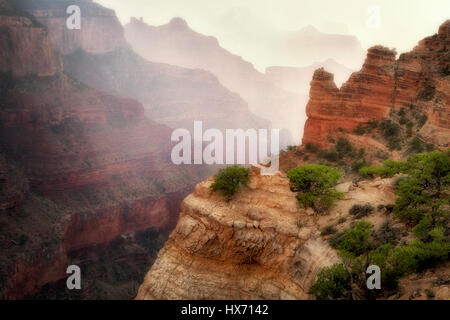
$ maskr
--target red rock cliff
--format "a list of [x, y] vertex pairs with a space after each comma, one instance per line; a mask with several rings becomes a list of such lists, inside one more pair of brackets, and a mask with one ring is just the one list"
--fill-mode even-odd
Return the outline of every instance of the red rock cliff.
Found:
[[46, 31], [36, 20], [24, 14], [18, 14], [14, 15], [14, 9], [5, 1], [3, 1], [0, 8], [0, 12], [2, 15], [0, 22], [0, 46], [2, 49], [0, 52], [0, 72], [10, 72], [15, 76], [23, 76], [32, 73], [42, 76], [50, 76], [62, 70], [62, 64], [60, 56], [56, 53], [53, 44]]
[[[63, 54], [69, 54], [80, 48], [90, 53], [103, 53], [115, 50], [126, 45], [123, 35], [123, 29], [113, 10], [108, 9], [97, 4], [90, 0], [64, 1], [49, 1], [19, 0], [14, 4], [20, 9], [25, 10], [34, 16], [47, 27], [59, 50]], [[79, 6], [81, 13], [81, 30], [72, 30], [67, 28], [66, 21], [69, 16], [66, 12], [68, 6], [75, 5]]]
[[446, 21], [439, 29], [439, 33], [421, 41], [413, 51], [401, 55], [396, 61], [396, 51], [380, 46], [369, 48], [366, 60], [361, 70], [353, 74], [345, 84], [339, 90], [335, 85], [333, 75], [322, 69], [316, 71], [311, 82], [310, 99], [307, 108], [308, 119], [305, 126], [304, 144], [311, 142], [323, 146], [327, 144], [327, 137], [330, 133], [340, 128], [350, 130], [373, 119], [380, 120], [389, 118], [391, 111], [397, 111], [403, 108], [416, 108], [427, 114], [428, 122], [419, 130], [419, 135], [428, 142], [440, 145], [447, 145], [450, 132], [449, 68], [450, 62], [449, 46], [450, 38], [449, 30], [450, 21]]
[[[33, 295], [64, 279], [67, 266], [71, 264], [82, 265], [85, 271], [85, 285], [93, 289], [81, 292], [81, 298], [104, 298], [106, 293], [112, 298], [130, 298], [134, 295], [139, 277], [152, 262], [165, 234], [174, 227], [178, 216], [180, 202], [194, 183], [202, 178], [202, 172], [173, 165], [170, 159], [170, 135], [172, 130], [145, 117], [143, 106], [135, 100], [120, 98], [90, 88], [64, 74], [45, 27], [36, 23], [33, 18], [17, 11], [0, 13], [1, 36], [9, 45], [0, 47], [0, 56], [18, 60], [13, 63], [2, 64], [0, 104], [0, 298], [18, 299]], [[13, 48], [24, 51], [33, 59], [29, 64], [20, 60], [26, 56], [15, 55]], [[21, 21], [22, 25], [11, 25], [11, 21]], [[46, 62], [47, 52], [52, 59]]]

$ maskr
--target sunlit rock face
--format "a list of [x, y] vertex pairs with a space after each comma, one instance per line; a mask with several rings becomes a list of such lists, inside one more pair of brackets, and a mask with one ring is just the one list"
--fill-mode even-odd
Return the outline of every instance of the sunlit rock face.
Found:
[[[209, 179], [197, 185], [195, 191], [184, 200], [178, 224], [140, 287], [137, 299], [305, 299], [309, 297], [307, 292], [320, 268], [335, 263], [338, 259], [330, 246], [320, 237], [320, 233], [311, 221], [307, 211], [298, 208], [295, 194], [290, 191], [289, 180], [281, 173], [271, 176], [260, 176], [260, 167], [254, 166], [251, 171], [249, 185], [230, 202], [225, 201], [220, 195], [211, 194], [210, 187], [213, 180]], [[298, 221], [302, 221], [305, 227], [299, 227]]]
[[311, 82], [310, 99], [307, 106], [308, 119], [305, 126], [305, 132], [303, 143], [311, 142], [324, 146], [327, 142], [327, 134], [340, 128], [353, 131], [360, 123], [366, 123], [370, 120], [380, 120], [389, 118], [390, 112], [399, 110], [403, 108], [420, 110], [426, 114], [428, 120], [418, 134], [428, 142], [438, 145], [444, 146], [448, 145], [448, 136], [450, 132], [449, 67], [450, 63], [449, 50], [449, 20], [439, 27], [439, 34], [423, 39], [411, 52], [403, 54], [396, 60], [396, 51], [379, 46], [369, 48], [366, 60], [361, 70], [351, 76], [349, 80], [338, 90], [333, 80], [333, 75], [322, 69], [316, 71]]

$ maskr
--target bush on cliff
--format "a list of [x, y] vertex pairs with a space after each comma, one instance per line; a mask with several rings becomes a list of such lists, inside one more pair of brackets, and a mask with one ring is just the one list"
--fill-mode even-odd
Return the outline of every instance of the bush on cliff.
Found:
[[291, 170], [287, 174], [287, 175], [291, 182], [291, 190], [298, 193], [297, 197], [299, 204], [306, 208], [309, 207], [313, 208], [317, 212], [325, 212], [334, 204], [336, 200], [341, 198], [342, 194], [333, 188], [337, 183], [343, 174], [340, 170], [325, 165], [311, 164], [309, 165], [301, 166]]
[[376, 176], [383, 177], [383, 178], [392, 177], [397, 174], [404, 172], [406, 163], [404, 162], [399, 162], [391, 160], [386, 160], [383, 165], [365, 166], [359, 169], [359, 174], [363, 177], [367, 178], [371, 177], [372, 178]]
[[[448, 195], [450, 188], [450, 151], [441, 152], [435, 151], [426, 154], [421, 154], [413, 156], [406, 162], [389, 161], [383, 166], [377, 166], [377, 174], [390, 176], [396, 173], [402, 173], [407, 176], [399, 181], [396, 190], [398, 197], [395, 206], [381, 206], [389, 211], [393, 209], [398, 218], [413, 226], [412, 233], [417, 239], [406, 245], [396, 247], [401, 237], [401, 231], [391, 227], [386, 223], [381, 226], [377, 232], [372, 231], [370, 223], [366, 222], [360, 222], [352, 229], [341, 231], [329, 237], [329, 244], [339, 250], [343, 265], [348, 274], [348, 286], [357, 285], [360, 289], [365, 290], [365, 269], [360, 266], [376, 265], [380, 267], [382, 288], [377, 294], [391, 295], [397, 288], [398, 280], [408, 274], [420, 272], [438, 263], [449, 260], [450, 244], [450, 236], [448, 230], [450, 201]], [[330, 270], [325, 268], [323, 273], [319, 273], [319, 278], [314, 286], [312, 291], [318, 299], [327, 298], [338, 298], [345, 297], [344, 290], [339, 294], [333, 294], [333, 288], [343, 288], [342, 278], [330, 277]], [[366, 295], [370, 296], [375, 293], [366, 291]]]
[[442, 152], [434, 151], [429, 153], [416, 155], [409, 159], [403, 171], [408, 177], [399, 182], [396, 192], [398, 196], [394, 209], [394, 213], [400, 218], [408, 222], [419, 223], [425, 218], [431, 220], [430, 230], [436, 227], [444, 226], [449, 217], [449, 213], [448, 208], [450, 204], [449, 196], [450, 186], [450, 151]]
[[242, 186], [246, 186], [248, 182], [250, 169], [244, 168], [237, 165], [234, 165], [229, 167], [222, 169], [216, 174], [214, 183], [210, 187], [213, 192], [219, 192], [229, 201], [237, 191], [241, 189]]
[[336, 264], [332, 266], [323, 268], [319, 273], [317, 281], [315, 283], [311, 288], [309, 293], [315, 295], [317, 299], [322, 300], [338, 299], [344, 297], [350, 289], [350, 282], [349, 275], [342, 264]]

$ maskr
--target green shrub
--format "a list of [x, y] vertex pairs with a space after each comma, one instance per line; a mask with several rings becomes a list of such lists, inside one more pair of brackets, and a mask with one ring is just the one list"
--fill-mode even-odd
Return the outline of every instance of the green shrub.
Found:
[[339, 138], [337, 143], [336, 146], [336, 151], [339, 155], [341, 159], [342, 158], [350, 154], [353, 150], [353, 148], [351, 144], [348, 139], [342, 137], [340, 138]]
[[358, 173], [360, 169], [369, 165], [365, 159], [361, 159], [354, 161], [352, 164], [352, 171], [356, 173]]
[[426, 295], [428, 299], [433, 299], [435, 297], [435, 293], [430, 289], [426, 289], [425, 292]]
[[447, 242], [443, 242], [435, 241], [427, 243], [417, 240], [404, 247], [399, 248], [395, 250], [392, 265], [402, 277], [403, 276], [408, 274], [422, 271], [439, 262], [447, 261], [450, 250], [450, 244]]
[[338, 169], [323, 165], [312, 164], [298, 167], [289, 171], [287, 175], [291, 182], [291, 188], [293, 192], [298, 192], [297, 198], [303, 207], [311, 207], [317, 212], [324, 212], [332, 206], [336, 200], [342, 197], [342, 193], [338, 192], [333, 188], [344, 174]]
[[366, 132], [366, 128], [360, 123], [354, 130], [353, 132], [358, 135], [364, 135]]
[[393, 204], [387, 204], [389, 205], [385, 205], [386, 214], [387, 212], [388, 214], [393, 212], [395, 205]]
[[368, 251], [371, 245], [369, 241], [369, 237], [371, 233], [371, 229], [372, 225], [370, 222], [361, 221], [356, 224], [355, 227], [345, 232], [340, 242], [337, 246], [337, 248], [353, 254], [356, 256], [358, 256]]
[[379, 124], [379, 121], [376, 119], [373, 119], [369, 120], [367, 124], [368, 128], [373, 129], [371, 130], [378, 128]]
[[420, 91], [418, 95], [418, 98], [425, 101], [431, 101], [433, 98], [435, 94], [436, 89], [435, 86], [434, 86], [430, 84], [426, 84], [423, 89], [423, 90]]
[[340, 224], [344, 223], [348, 220], [344, 217], [340, 217], [342, 218], [339, 218], [337, 223]]
[[405, 168], [406, 164], [405, 162], [399, 162], [391, 160], [386, 160], [382, 166], [377, 165], [368, 167], [363, 167], [359, 170], [359, 174], [364, 177], [372, 177], [377, 176], [385, 178], [388, 177], [392, 177], [397, 174], [401, 173]]
[[387, 160], [389, 157], [389, 155], [381, 152], [378, 150], [375, 155], [378, 159], [385, 160]]
[[222, 169], [221, 168], [215, 178], [214, 182], [211, 186], [211, 190], [214, 192], [219, 192], [225, 197], [230, 200], [235, 193], [243, 186], [246, 186], [248, 182], [248, 178], [250, 170], [246, 168], [241, 167], [236, 165]]
[[349, 211], [350, 215], [356, 216], [354, 217], [358, 219], [367, 216], [374, 211], [374, 209], [370, 204], [360, 205], [355, 204], [352, 207]]
[[346, 231], [340, 231], [338, 232], [329, 236], [327, 240], [330, 246], [336, 249], [337, 249], [339, 245], [343, 239], [345, 232]]
[[334, 234], [338, 231], [337, 230], [334, 226], [331, 225], [326, 227], [321, 231], [321, 236], [324, 236]]
[[305, 150], [310, 153], [314, 153], [318, 152], [319, 148], [319, 146], [312, 143], [307, 143], [305, 147]]
[[386, 139], [390, 139], [398, 136], [400, 132], [400, 128], [398, 124], [394, 123], [390, 120], [384, 120], [380, 125], [380, 129], [382, 134]]
[[297, 148], [295, 147], [297, 146], [291, 145], [287, 147], [287, 151], [291, 151]]
[[437, 221], [448, 213], [447, 207], [450, 203], [447, 193], [450, 187], [450, 151], [442, 152], [434, 151], [430, 153], [416, 155], [410, 158], [403, 169], [404, 173], [408, 174], [408, 177], [400, 182], [396, 191], [398, 196], [394, 210], [397, 216], [405, 221], [409, 221], [419, 223], [425, 215], [432, 215], [433, 221]]
[[410, 120], [405, 117], [401, 117], [399, 120], [399, 124], [402, 125], [406, 125], [409, 121]]
[[424, 142], [417, 137], [414, 137], [409, 143], [408, 153], [420, 153], [424, 152], [425, 148], [425, 146]]
[[423, 114], [424, 115], [419, 116], [418, 121], [418, 127], [420, 128], [424, 126], [428, 119], [427, 115]]
[[310, 289], [309, 293], [315, 295], [317, 299], [322, 300], [338, 299], [344, 297], [350, 289], [350, 277], [348, 273], [342, 264], [335, 264], [334, 266], [328, 267], [323, 268], [318, 274], [318, 278], [314, 285]]
[[340, 158], [338, 153], [334, 151], [322, 150], [321, 149], [318, 153], [318, 157], [321, 158], [322, 158], [330, 162], [337, 162]]
[[388, 244], [396, 245], [401, 236], [402, 231], [398, 228], [395, 228], [390, 225], [389, 221], [385, 221], [380, 227], [374, 234], [374, 238], [377, 244], [377, 246]]

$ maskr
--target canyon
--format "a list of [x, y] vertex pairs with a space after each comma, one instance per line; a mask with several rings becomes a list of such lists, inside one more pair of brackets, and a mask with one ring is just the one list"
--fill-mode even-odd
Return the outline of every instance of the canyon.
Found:
[[[350, 174], [335, 188], [344, 194], [325, 216], [299, 206], [286, 174], [287, 170], [306, 163], [316, 163], [318, 159], [301, 160], [294, 154], [308, 155], [306, 145], [324, 148], [331, 146], [336, 138], [345, 138], [355, 148], [367, 148], [368, 152], [383, 151], [395, 158], [405, 159], [408, 155], [395, 150], [391, 153], [384, 140], [374, 133], [367, 135], [355, 133], [355, 129], [372, 121], [395, 121], [399, 111], [409, 115], [405, 110], [419, 110], [426, 115], [422, 125], [412, 125], [415, 134], [439, 149], [445, 150], [448, 146], [450, 112], [449, 89], [449, 53], [450, 19], [439, 27], [438, 33], [421, 41], [413, 51], [403, 54], [397, 59], [395, 50], [379, 46], [369, 48], [365, 62], [361, 70], [352, 74], [339, 90], [335, 83], [333, 75], [322, 68], [315, 71], [311, 82], [310, 97], [307, 107], [308, 116], [302, 146], [280, 154], [281, 170], [272, 176], [261, 176], [261, 166], [252, 166], [248, 183], [230, 200], [211, 192], [212, 177], [197, 185], [194, 192], [184, 199], [178, 223], [140, 287], [136, 299], [312, 299], [309, 291], [321, 269], [338, 261], [337, 251], [332, 248], [321, 231], [329, 225], [344, 231], [353, 222], [348, 210], [355, 205], [369, 205], [376, 209], [396, 202], [395, 178], [370, 180], [356, 179]], [[393, 299], [424, 299], [423, 295], [417, 293], [427, 286], [437, 293], [436, 299], [449, 300], [448, 263], [429, 271], [425, 275], [416, 274], [402, 280], [398, 294], [384, 298]], [[379, 210], [363, 220], [371, 223], [377, 231], [385, 222], [408, 235], [405, 225], [394, 217], [388, 217]], [[366, 154], [362, 159], [370, 157]]]
[[[349, 174], [336, 188], [344, 195], [328, 215], [317, 215], [313, 210], [300, 207], [286, 175], [287, 170], [302, 164], [321, 161], [306, 150], [308, 145], [323, 150], [334, 147], [339, 138], [346, 138], [355, 150], [365, 148], [364, 160], [373, 160], [373, 154], [381, 152], [394, 159], [406, 159], [409, 150], [391, 149], [386, 138], [374, 131], [367, 133], [364, 129], [375, 121], [399, 124], [401, 148], [415, 138], [440, 150], [448, 149], [450, 130], [450, 19], [443, 23], [436, 34], [423, 40], [411, 51], [398, 56], [394, 49], [377, 46], [370, 48], [361, 71], [354, 72], [336, 61], [354, 59], [361, 48], [356, 37], [324, 34], [309, 26], [282, 39], [288, 60], [299, 53], [301, 46], [316, 39], [318, 51], [312, 55], [321, 62], [305, 68], [274, 66], [261, 73], [252, 64], [222, 48], [217, 39], [197, 33], [182, 18], [175, 18], [165, 26], [154, 27], [134, 18], [123, 28], [114, 12], [90, 0], [0, 0], [0, 299], [313, 299], [309, 291], [320, 270], [340, 260], [321, 231], [332, 223], [341, 231], [351, 226], [350, 208], [354, 205], [388, 205], [395, 202], [395, 178], [362, 181]], [[280, 154], [281, 170], [272, 176], [263, 175], [266, 166], [251, 165], [248, 184], [230, 201], [210, 191], [216, 166], [175, 165], [171, 158], [173, 143], [170, 136], [176, 128], [193, 129], [194, 121], [202, 121], [205, 129], [270, 129], [270, 125], [283, 129], [282, 145], [303, 138], [303, 144]], [[401, 280], [401, 295], [388, 297], [404, 299], [412, 296], [415, 290], [432, 287], [438, 299], [449, 299], [447, 264]], [[71, 292], [65, 287], [67, 265], [79, 265], [83, 273], [83, 291]], [[76, 4], [82, 8], [82, 30], [66, 29], [67, 6]], [[379, 210], [367, 219], [378, 230], [388, 218]], [[337, 51], [350, 50], [334, 61], [328, 60], [326, 49], [337, 43]], [[387, 221], [402, 230], [406, 227], [392, 216]], [[305, 75], [312, 78], [309, 87], [305, 87]], [[330, 71], [339, 72], [338, 82]], [[307, 102], [306, 120], [302, 104]], [[409, 137], [406, 119], [411, 121]]]
[[[270, 119], [272, 127], [282, 130], [281, 144], [285, 146], [301, 140], [301, 126], [297, 123], [305, 117], [301, 105], [308, 100], [305, 96], [279, 88], [264, 74], [258, 71], [251, 63], [221, 47], [219, 42], [216, 38], [204, 35], [192, 30], [186, 21], [181, 18], [173, 18], [168, 24], [160, 26], [151, 26], [140, 20], [133, 18], [125, 27], [125, 37], [135, 51], [148, 60], [191, 68], [199, 68], [213, 73], [226, 88], [239, 95], [246, 101], [251, 112], [265, 119]], [[273, 110], [277, 106], [277, 113], [274, 117]]]
[[[192, 129], [194, 120], [202, 120], [206, 127], [222, 129], [229, 128], [269, 128], [270, 122], [257, 116], [248, 110], [247, 103], [236, 94], [225, 88], [215, 75], [207, 71], [159, 62], [140, 55], [127, 43], [124, 30], [113, 10], [108, 9], [90, 0], [64, 1], [20, 0], [14, 3], [20, 9], [36, 17], [47, 29], [62, 57], [65, 73], [91, 87], [117, 96], [135, 99], [144, 106], [145, 114], [153, 120], [173, 128], [181, 128]], [[81, 30], [69, 30], [66, 26], [67, 15], [65, 11], [69, 4], [78, 5], [83, 13]]]
[[[1, 164], [0, 169], [0, 230], [0, 244], [2, 254], [0, 258], [0, 296], [4, 299], [42, 298], [127, 299], [134, 297], [141, 278], [177, 221], [180, 203], [196, 181], [207, 175], [208, 169], [173, 165], [170, 160], [170, 128], [145, 118], [143, 105], [131, 98], [120, 98], [90, 87], [66, 74], [59, 51], [45, 26], [33, 16], [12, 6], [10, 2], [2, 0], [0, 15], [1, 64], [0, 125]], [[83, 269], [85, 290], [77, 295], [70, 294], [65, 286], [66, 268], [72, 264], [80, 265]]]

